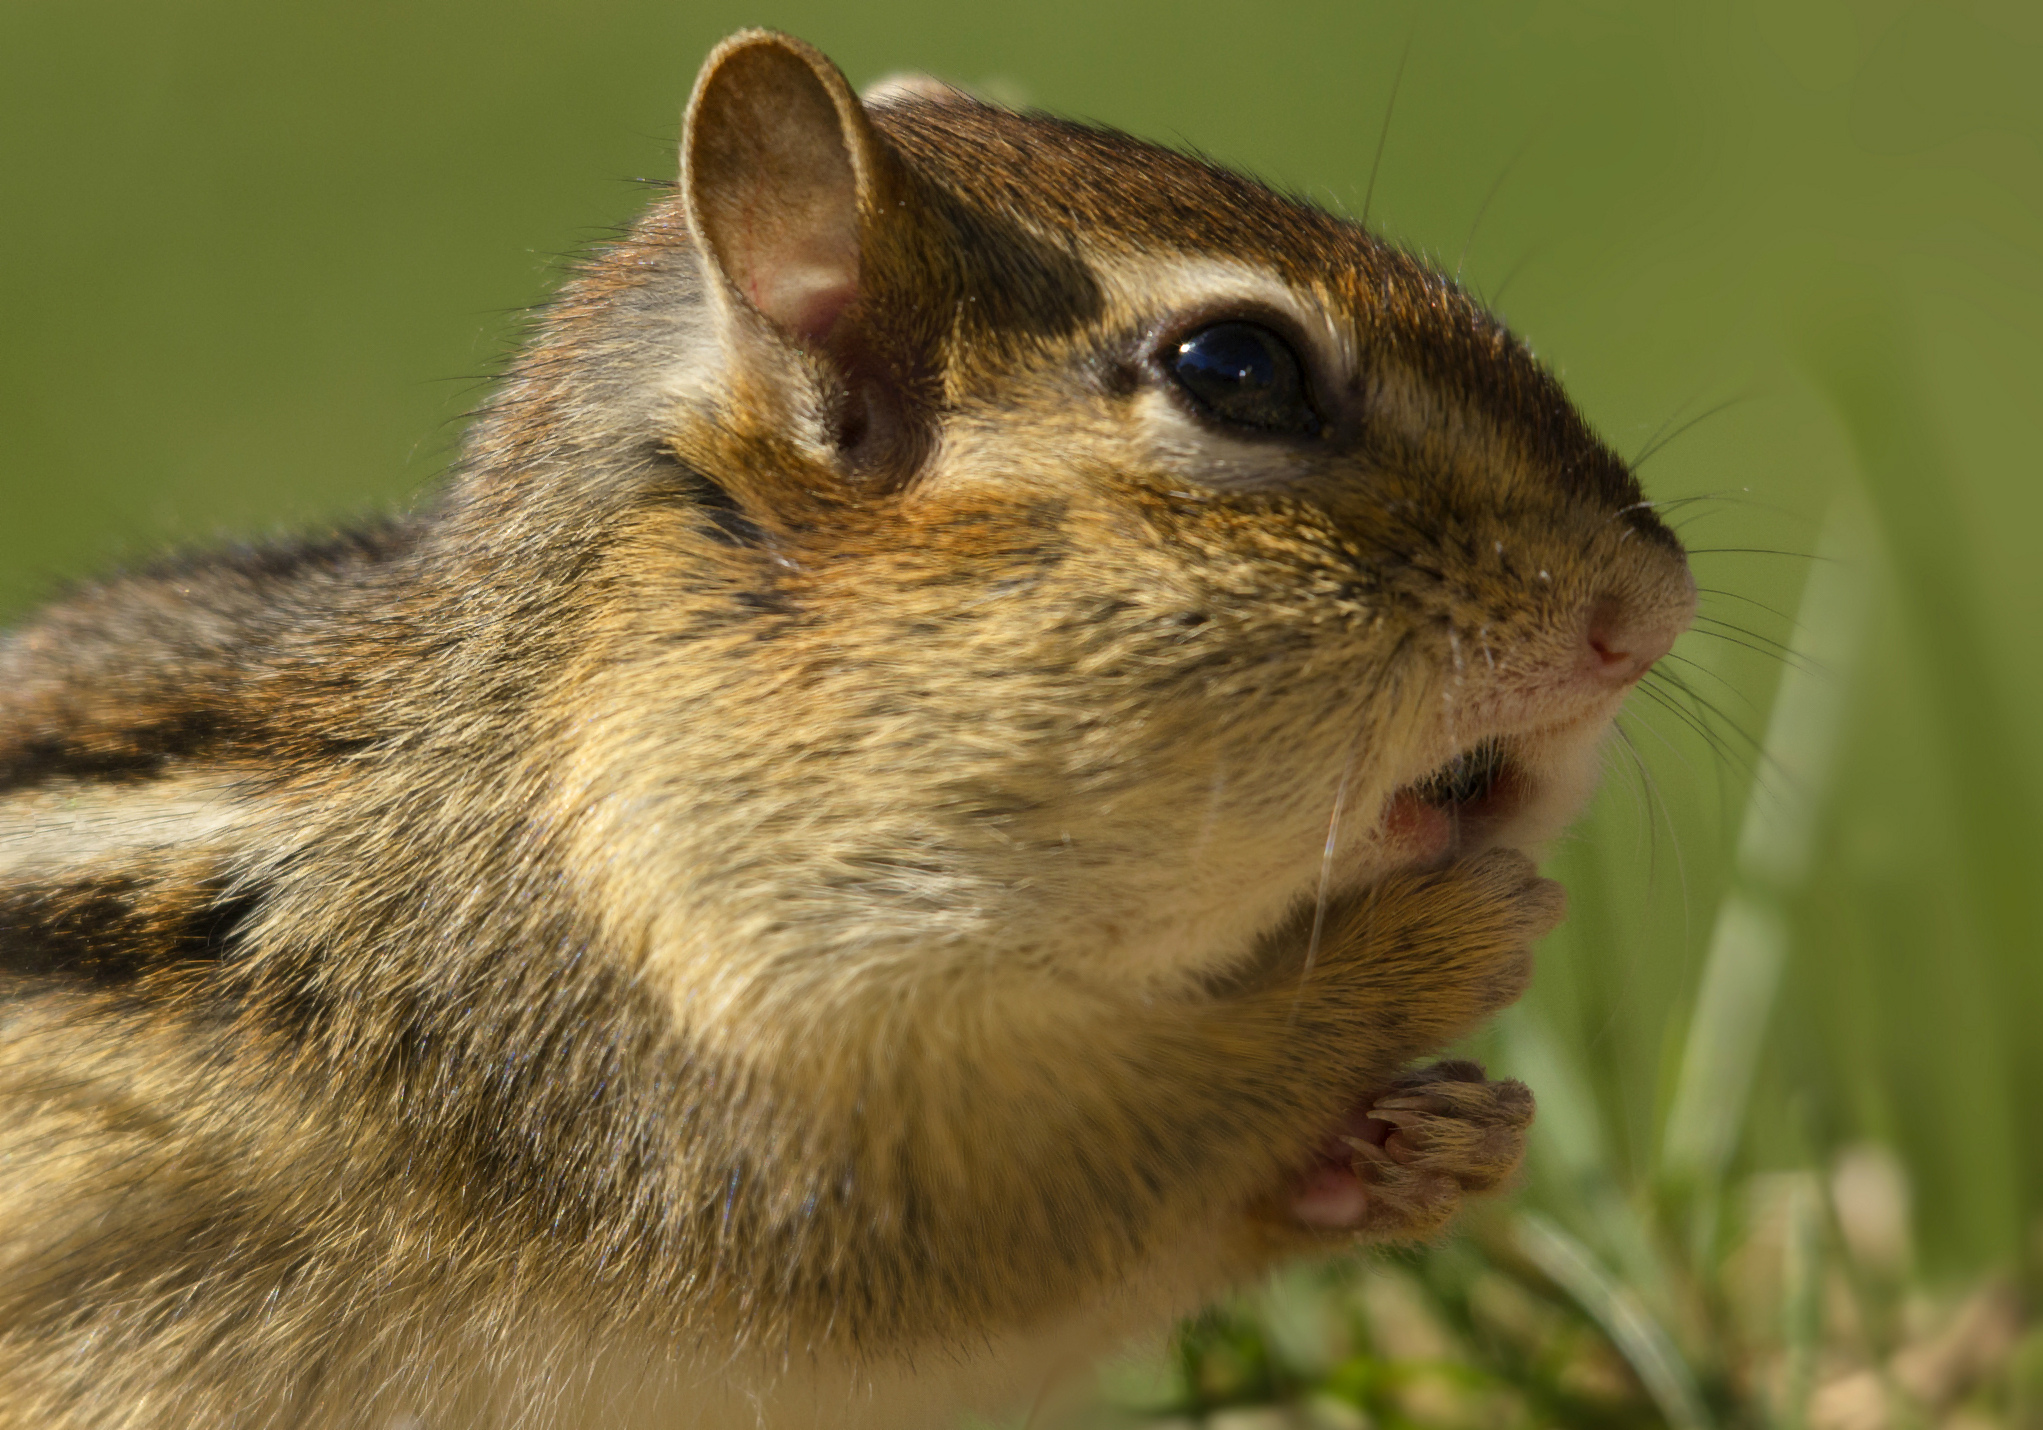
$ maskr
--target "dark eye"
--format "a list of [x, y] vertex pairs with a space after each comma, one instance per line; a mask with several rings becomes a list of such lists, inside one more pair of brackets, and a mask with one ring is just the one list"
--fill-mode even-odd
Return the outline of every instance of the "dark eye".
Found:
[[1299, 360], [1285, 340], [1269, 329], [1253, 323], [1233, 321], [1214, 324], [1191, 333], [1165, 354], [1166, 365], [1182, 387], [1212, 416], [1231, 423], [1271, 432], [1305, 433], [1318, 431], [1321, 422], [1308, 401]]

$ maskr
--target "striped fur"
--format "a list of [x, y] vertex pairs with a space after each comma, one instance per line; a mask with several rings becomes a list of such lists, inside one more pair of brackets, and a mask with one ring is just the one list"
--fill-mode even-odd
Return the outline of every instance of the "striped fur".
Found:
[[[937, 1426], [966, 1406], [1026, 1403], [1116, 1337], [1150, 1330], [1281, 1254], [1420, 1233], [1510, 1168], [1515, 1140], [1457, 1174], [1413, 1142], [1368, 1174], [1368, 1203], [1331, 1232], [1300, 1221], [1296, 1187], [1399, 1070], [1515, 998], [1560, 900], [1518, 851], [1554, 834], [1581, 799], [1622, 687], [1582, 679], [1585, 621], [1679, 627], [1694, 598], [1678, 545], [1530, 353], [1445, 278], [1334, 216], [1131, 138], [912, 87], [865, 108], [813, 50], [753, 32], [711, 56], [690, 113], [682, 188], [570, 281], [469, 437], [459, 472], [421, 514], [321, 544], [212, 553], [83, 588], [0, 641], [0, 1427], [642, 1425]], [[1327, 424], [1313, 439], [1244, 438], [1190, 414], [1153, 368], [1159, 333], [1216, 312], [1281, 325], [1312, 364]], [[1429, 776], [1479, 747], [1510, 769], [1510, 811], [1421, 838]], [[1452, 1102], [1524, 1111], [1523, 1089], [1459, 1082]]]

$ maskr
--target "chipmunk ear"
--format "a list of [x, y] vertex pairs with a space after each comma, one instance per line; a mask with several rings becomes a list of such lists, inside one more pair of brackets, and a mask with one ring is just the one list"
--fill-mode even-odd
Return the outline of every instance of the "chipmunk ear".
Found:
[[868, 456], [901, 429], [898, 395], [900, 358], [871, 332], [876, 311], [874, 250], [881, 225], [908, 223], [901, 201], [905, 186], [897, 160], [870, 124], [861, 102], [837, 68], [815, 48], [776, 32], [749, 29], [726, 40], [707, 58], [687, 111], [681, 182], [690, 225], [704, 254], [734, 365], [752, 380], [747, 395], [777, 408], [776, 422], [819, 416], [824, 429], [813, 434], [842, 451], [858, 446]]
[[682, 181], [691, 223], [704, 249], [738, 293], [789, 339], [802, 347], [821, 348], [860, 288], [860, 202], [873, 185], [877, 144], [857, 97], [832, 63], [810, 45], [770, 31], [748, 30], [730, 37], [710, 55], [698, 79], [687, 113]]

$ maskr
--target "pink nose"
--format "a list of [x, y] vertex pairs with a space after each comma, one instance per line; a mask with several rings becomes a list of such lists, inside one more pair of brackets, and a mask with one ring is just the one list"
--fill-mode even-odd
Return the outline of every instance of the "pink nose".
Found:
[[1613, 685], [1628, 685], [1640, 679], [1655, 662], [1666, 655], [1688, 622], [1686, 613], [1640, 613], [1616, 596], [1605, 596], [1591, 610], [1586, 636], [1588, 669], [1594, 678]]

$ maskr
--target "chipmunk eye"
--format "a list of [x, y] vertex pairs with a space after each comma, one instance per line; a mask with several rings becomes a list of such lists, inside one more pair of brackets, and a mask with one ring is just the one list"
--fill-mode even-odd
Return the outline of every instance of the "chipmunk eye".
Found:
[[1271, 432], [1302, 433], [1318, 431], [1321, 421], [1309, 402], [1299, 360], [1286, 340], [1266, 327], [1246, 321], [1220, 322], [1192, 332], [1165, 354], [1165, 363], [1179, 384], [1212, 416], [1231, 423]]

